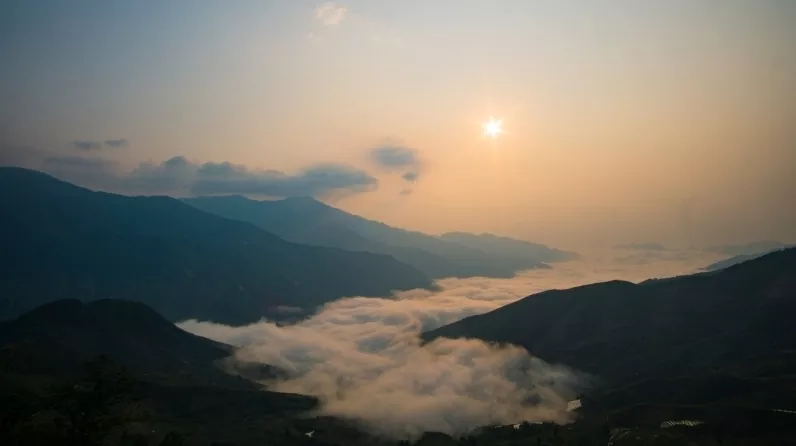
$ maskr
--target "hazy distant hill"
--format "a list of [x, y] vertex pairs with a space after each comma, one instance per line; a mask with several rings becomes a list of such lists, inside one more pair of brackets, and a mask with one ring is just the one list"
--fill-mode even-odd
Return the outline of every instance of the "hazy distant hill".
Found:
[[[535, 294], [484, 315], [474, 316], [424, 334], [426, 341], [438, 337], [465, 337], [520, 345], [545, 360], [563, 363], [593, 374], [609, 389], [625, 388], [624, 394], [614, 396], [618, 404], [647, 402], [665, 404], [688, 401], [695, 404], [725, 399], [783, 404], [796, 396], [796, 328], [792, 321], [796, 308], [796, 248], [770, 254], [714, 273], [647, 281], [641, 284], [615, 281]], [[729, 382], [725, 387], [705, 386], [706, 382], [714, 383]]]
[[713, 246], [705, 249], [705, 251], [728, 255], [728, 256], [751, 255], [765, 253], [784, 248], [792, 247], [793, 245], [774, 240], [764, 240], [762, 241], [758, 241], [734, 245], [725, 245]]
[[722, 260], [713, 263], [701, 269], [707, 271], [716, 271], [750, 260], [760, 257], [769, 253], [775, 251], [789, 247], [793, 247], [793, 245], [787, 245], [789, 246], [782, 245], [784, 246], [756, 253], [748, 254], [741, 254]]
[[308, 197], [292, 198], [275, 201], [258, 201], [239, 196], [187, 198], [183, 201], [202, 210], [225, 217], [250, 222], [289, 241], [307, 244], [386, 254], [415, 267], [432, 278], [478, 276], [509, 277], [519, 270], [546, 266], [537, 257], [506, 255], [495, 250], [489, 252], [476, 248], [418, 232], [391, 227], [382, 223], [350, 214]]
[[131, 197], [87, 190], [34, 171], [15, 168], [0, 168], [0, 211], [3, 221], [0, 244], [0, 318], [12, 317], [46, 302], [63, 298], [87, 300], [122, 298], [145, 302], [171, 320], [194, 318], [231, 323], [251, 322], [269, 314], [277, 305], [309, 308], [343, 296], [385, 296], [392, 291], [430, 286], [430, 280], [415, 268], [384, 255], [308, 246], [290, 243], [251, 224], [218, 217], [168, 197]]
[[441, 235], [441, 239], [483, 251], [490, 255], [501, 256], [520, 260], [524, 259], [542, 262], [557, 262], [578, 259], [578, 254], [549, 247], [545, 245], [496, 235], [488, 233], [475, 234], [460, 232], [451, 232]]

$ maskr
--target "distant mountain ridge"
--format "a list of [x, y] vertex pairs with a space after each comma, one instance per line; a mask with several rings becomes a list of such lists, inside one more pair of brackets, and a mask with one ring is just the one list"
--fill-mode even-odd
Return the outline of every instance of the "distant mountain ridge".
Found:
[[549, 247], [545, 245], [488, 233], [475, 234], [463, 232], [449, 232], [440, 236], [441, 239], [483, 251], [489, 254], [514, 258], [534, 258], [541, 262], [547, 262], [551, 263], [579, 259], [578, 254]]
[[0, 319], [16, 316], [43, 303], [64, 298], [87, 300], [122, 298], [144, 302], [171, 320], [201, 319], [234, 324], [252, 322], [273, 314], [271, 309], [283, 305], [313, 310], [317, 305], [345, 296], [388, 296], [392, 291], [430, 287], [432, 282], [417, 269], [384, 255], [308, 246], [288, 242], [251, 224], [208, 214], [170, 197], [132, 197], [92, 191], [56, 179], [40, 172], [17, 168], [0, 168], [0, 202], [4, 231], [0, 232]]
[[722, 254], [730, 256], [747, 255], [752, 255], [770, 252], [776, 250], [794, 246], [793, 244], [789, 244], [774, 240], [762, 240], [741, 244], [712, 246], [704, 249], [705, 251]]
[[772, 248], [760, 252], [747, 254], [741, 254], [715, 262], [701, 269], [707, 271], [716, 271], [727, 268], [734, 265], [761, 257], [772, 252], [794, 247], [794, 245], [784, 245], [780, 247]]
[[[308, 197], [290, 198], [274, 201], [259, 201], [240, 196], [215, 196], [184, 199], [183, 201], [202, 210], [228, 218], [250, 222], [287, 240], [299, 243], [386, 254], [415, 267], [431, 278], [484, 276], [495, 277], [511, 277], [518, 270], [547, 267], [544, 262], [557, 260], [567, 257], [567, 253], [531, 243], [482, 235], [467, 238], [452, 234], [440, 237], [393, 227], [345, 212]], [[507, 254], [506, 245], [513, 242], [519, 247]]]

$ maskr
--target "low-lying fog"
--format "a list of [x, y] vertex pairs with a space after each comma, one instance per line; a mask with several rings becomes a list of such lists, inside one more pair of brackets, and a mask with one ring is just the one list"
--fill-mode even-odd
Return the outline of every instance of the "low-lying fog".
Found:
[[352, 297], [329, 303], [310, 318], [295, 325], [281, 326], [265, 321], [242, 327], [234, 327], [192, 320], [177, 324], [187, 331], [239, 347], [235, 357], [239, 361], [274, 365], [289, 372], [291, 379], [268, 383], [270, 389], [317, 396], [322, 402], [320, 413], [358, 420], [372, 430], [402, 438], [415, 436], [424, 431], [438, 431], [456, 435], [485, 424], [509, 424], [529, 420], [566, 422], [574, 415], [566, 410], [567, 404], [588, 381], [587, 376], [560, 364], [549, 364], [517, 347], [500, 348], [475, 340], [439, 340], [421, 347], [418, 334], [475, 314], [484, 313], [523, 297], [547, 289], [564, 288], [613, 279], [635, 281], [691, 273], [715, 260], [716, 256], [679, 251], [666, 253], [614, 252], [607, 256], [553, 265], [552, 269], [527, 271], [512, 279], [449, 279], [438, 281], [442, 291], [433, 292], [417, 290], [399, 293], [392, 299]]

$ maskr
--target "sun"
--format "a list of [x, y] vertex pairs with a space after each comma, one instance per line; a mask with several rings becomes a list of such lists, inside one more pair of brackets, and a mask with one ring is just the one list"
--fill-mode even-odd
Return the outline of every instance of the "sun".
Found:
[[490, 119], [482, 124], [483, 130], [484, 135], [493, 138], [497, 138], [503, 131], [503, 124], [502, 120], [497, 119], [490, 117]]

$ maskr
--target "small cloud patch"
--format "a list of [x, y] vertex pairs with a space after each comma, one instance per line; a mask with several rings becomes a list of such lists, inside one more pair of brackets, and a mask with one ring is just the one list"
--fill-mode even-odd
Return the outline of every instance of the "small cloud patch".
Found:
[[334, 2], [326, 2], [315, 8], [315, 15], [316, 19], [326, 26], [337, 26], [343, 21], [347, 13], [347, 8], [340, 5]]

